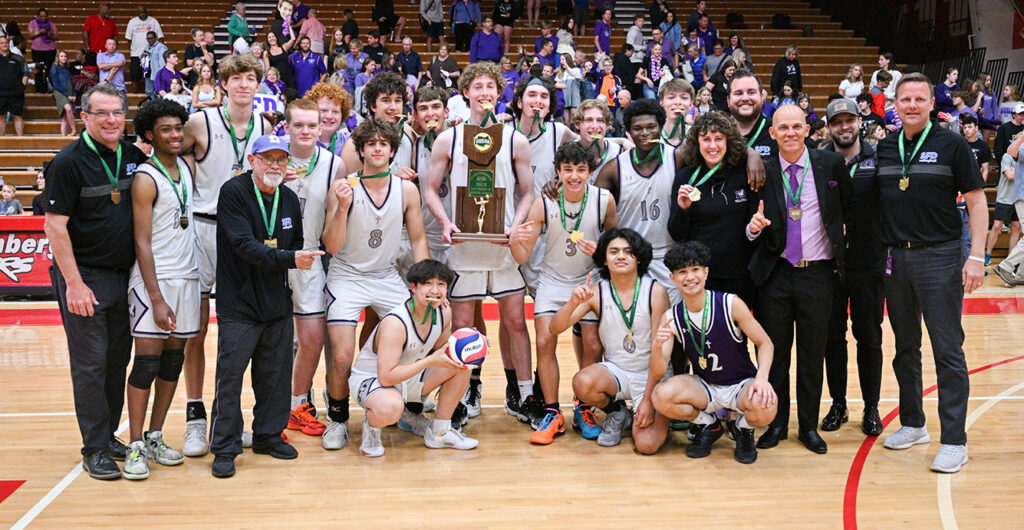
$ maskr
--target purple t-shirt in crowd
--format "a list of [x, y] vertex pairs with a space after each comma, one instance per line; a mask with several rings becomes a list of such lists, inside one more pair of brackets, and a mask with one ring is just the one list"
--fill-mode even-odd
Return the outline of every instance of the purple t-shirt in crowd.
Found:
[[304, 58], [301, 51], [296, 51], [289, 56], [289, 61], [293, 70], [297, 89], [299, 97], [303, 97], [306, 92], [315, 84], [319, 81], [321, 76], [327, 74], [327, 69], [321, 55], [314, 52], [310, 52]]
[[158, 72], [154, 81], [154, 90], [158, 93], [162, 91], [166, 92], [170, 92], [170, 88], [171, 80], [176, 78], [181, 79], [182, 78], [179, 72], [165, 68], [161, 68], [159, 72]]
[[609, 25], [605, 24], [603, 20], [600, 20], [595, 26], [595, 34], [598, 38], [599, 50], [607, 55], [610, 55], [610, 39], [611, 29]]

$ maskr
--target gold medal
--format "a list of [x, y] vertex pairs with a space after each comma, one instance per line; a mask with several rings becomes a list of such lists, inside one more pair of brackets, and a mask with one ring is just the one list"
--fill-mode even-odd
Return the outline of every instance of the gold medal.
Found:
[[425, 124], [426, 127], [431, 129], [435, 128], [439, 125], [439, 121], [430, 121]]
[[633, 338], [632, 330], [627, 331], [626, 340], [627, 342], [631, 347], [630, 351], [632, 351], [632, 348], [635, 348], [635, 344]]
[[121, 201], [121, 192], [118, 190], [112, 190], [111, 193], [111, 201], [115, 204], [119, 204]]
[[299, 179], [305, 179], [308, 174], [309, 169], [308, 166], [307, 167], [297, 168], [295, 168], [296, 177]]
[[243, 168], [240, 164], [234, 164], [232, 168], [235, 176], [239, 176], [243, 174], [244, 173]]
[[179, 224], [182, 229], [186, 229], [189, 225], [189, 221], [187, 215], [183, 214], [179, 217]]
[[701, 370], [706, 370], [707, 368], [707, 361], [706, 357], [702, 356], [698, 356], [699, 365]]
[[590, 135], [591, 139], [596, 140], [603, 138], [603, 135], [597, 134], [592, 134]]
[[494, 104], [491, 102], [481, 102], [481, 108], [484, 110], [491, 110], [494, 108]]
[[349, 176], [348, 178], [347, 176], [347, 181], [351, 188], [355, 189], [354, 188], [359, 185], [360, 179], [360, 177], [356, 176]]
[[573, 244], [580, 242], [579, 241], [583, 239], [584, 235], [584, 233], [580, 231], [575, 230], [570, 233], [569, 237]]
[[789, 215], [791, 219], [795, 221], [799, 221], [802, 217], [802, 209], [797, 207], [789, 208]]
[[700, 200], [701, 198], [701, 193], [697, 188], [693, 188], [688, 195], [688, 197], [692, 202], [696, 202]]
[[268, 247], [277, 249], [277, 238], [272, 238], [264, 240], [264, 244]]
[[908, 189], [910, 180], [909, 177], [905, 176], [899, 180], [899, 187], [900, 191], [905, 191]]

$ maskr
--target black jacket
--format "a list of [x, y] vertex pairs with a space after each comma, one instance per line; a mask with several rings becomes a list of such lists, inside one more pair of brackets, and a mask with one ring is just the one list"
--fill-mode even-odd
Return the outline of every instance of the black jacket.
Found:
[[783, 86], [787, 80], [793, 80], [793, 87], [797, 93], [802, 92], [802, 75], [799, 60], [795, 60], [791, 61], [787, 58], [783, 57], [778, 60], [774, 67], [770, 85], [773, 96], [781, 96]]

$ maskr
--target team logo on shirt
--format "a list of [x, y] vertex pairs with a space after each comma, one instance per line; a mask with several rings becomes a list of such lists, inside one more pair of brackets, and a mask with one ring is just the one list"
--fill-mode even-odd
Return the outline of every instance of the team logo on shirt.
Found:
[[767, 157], [771, 155], [771, 150], [770, 146], [755, 146], [754, 148], [758, 153], [762, 157]]
[[919, 158], [919, 163], [933, 163], [937, 162], [938, 156], [938, 152], [922, 152]]
[[282, 225], [282, 229], [286, 230], [292, 228], [292, 221], [290, 217], [284, 217], [281, 221]]
[[736, 203], [747, 202], [747, 195], [745, 189], [735, 190], [735, 197], [734, 202]]

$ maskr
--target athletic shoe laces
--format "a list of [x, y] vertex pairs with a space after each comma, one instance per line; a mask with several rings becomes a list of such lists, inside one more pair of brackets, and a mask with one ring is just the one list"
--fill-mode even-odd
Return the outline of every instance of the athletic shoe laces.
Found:
[[554, 412], [548, 412], [544, 417], [540, 423], [537, 430], [544, 430], [548, 428], [554, 420], [556, 416]]
[[583, 425], [591, 426], [592, 425], [596, 425], [596, 419], [594, 413], [591, 409], [587, 408], [580, 410], [581, 421]]

